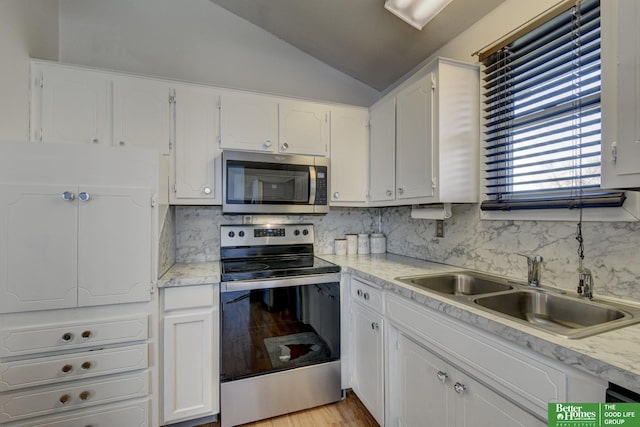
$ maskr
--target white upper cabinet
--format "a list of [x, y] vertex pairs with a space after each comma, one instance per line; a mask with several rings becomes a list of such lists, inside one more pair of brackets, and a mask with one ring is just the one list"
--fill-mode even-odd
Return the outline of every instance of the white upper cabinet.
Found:
[[34, 65], [32, 69], [32, 98], [31, 139], [35, 141], [65, 143], [74, 143], [111, 144], [111, 118], [110, 103], [111, 81], [107, 75], [64, 67]]
[[330, 127], [329, 118], [330, 112], [329, 107], [325, 105], [299, 101], [287, 101], [280, 102], [279, 126], [280, 134], [278, 150], [282, 153], [287, 154], [293, 154], [327, 156], [329, 153], [329, 131]]
[[395, 145], [396, 129], [396, 106], [394, 97], [387, 97], [372, 106], [370, 110], [370, 138], [369, 155], [370, 159], [369, 192], [371, 202], [388, 201], [393, 201], [395, 198], [395, 177], [396, 171], [395, 167], [396, 161]]
[[366, 108], [333, 107], [331, 111], [331, 185], [331, 205], [357, 206], [366, 203], [367, 199], [368, 162], [369, 114]]
[[131, 145], [157, 149], [162, 154], [169, 154], [171, 141], [170, 130], [172, 119], [170, 109], [172, 101], [172, 91], [167, 84], [147, 79], [119, 76], [115, 76], [113, 80], [113, 141], [116, 146], [124, 146]]
[[271, 152], [277, 151], [278, 143], [278, 103], [276, 99], [247, 93], [236, 93], [228, 92], [220, 95], [220, 146], [224, 149], [232, 149]]
[[221, 152], [218, 141], [219, 131], [218, 108], [217, 110], [219, 92], [209, 88], [193, 86], [177, 86], [176, 91], [176, 100], [175, 109], [176, 123], [174, 172], [171, 176], [173, 182], [171, 196], [171, 203], [180, 204], [221, 204]]
[[606, 188], [636, 188], [640, 186], [640, 111], [640, 45], [637, 41], [640, 37], [640, 3], [636, 0], [612, 0], [601, 3], [602, 57], [602, 152], [601, 187]]

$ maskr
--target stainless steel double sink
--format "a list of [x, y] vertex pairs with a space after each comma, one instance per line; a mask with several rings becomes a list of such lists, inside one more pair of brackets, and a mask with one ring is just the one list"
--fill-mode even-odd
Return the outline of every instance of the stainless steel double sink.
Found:
[[502, 277], [479, 273], [478, 272], [459, 272], [402, 277], [395, 278], [399, 281], [446, 297], [497, 315], [564, 338], [582, 338], [640, 322], [640, 308], [607, 301], [588, 300], [559, 293], [564, 291], [547, 288], [537, 288], [514, 282]]

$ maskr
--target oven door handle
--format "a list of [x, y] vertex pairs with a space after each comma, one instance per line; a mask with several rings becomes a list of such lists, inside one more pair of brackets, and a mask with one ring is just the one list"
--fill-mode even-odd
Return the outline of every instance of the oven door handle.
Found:
[[310, 189], [309, 200], [309, 205], [314, 205], [315, 203], [317, 188], [317, 174], [315, 166], [309, 166]]
[[308, 285], [330, 283], [340, 283], [340, 273], [330, 273], [328, 274], [310, 275], [270, 279], [248, 280], [237, 281], [221, 282], [221, 292], [228, 292], [254, 290]]

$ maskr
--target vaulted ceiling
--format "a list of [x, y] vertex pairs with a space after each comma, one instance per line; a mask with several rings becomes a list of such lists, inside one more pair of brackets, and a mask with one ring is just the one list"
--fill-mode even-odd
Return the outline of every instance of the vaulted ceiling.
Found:
[[505, 0], [454, 0], [420, 32], [384, 9], [384, 0], [209, 0], [260, 27], [314, 57], [378, 90], [383, 91], [437, 50]]

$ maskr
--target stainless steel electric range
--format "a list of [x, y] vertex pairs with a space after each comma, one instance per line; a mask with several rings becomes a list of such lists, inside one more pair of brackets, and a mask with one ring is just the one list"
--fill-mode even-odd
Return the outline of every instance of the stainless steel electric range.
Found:
[[340, 267], [314, 256], [314, 230], [311, 224], [288, 224], [284, 225], [221, 225], [221, 423], [223, 427], [232, 426], [334, 402], [341, 399], [340, 334]]

